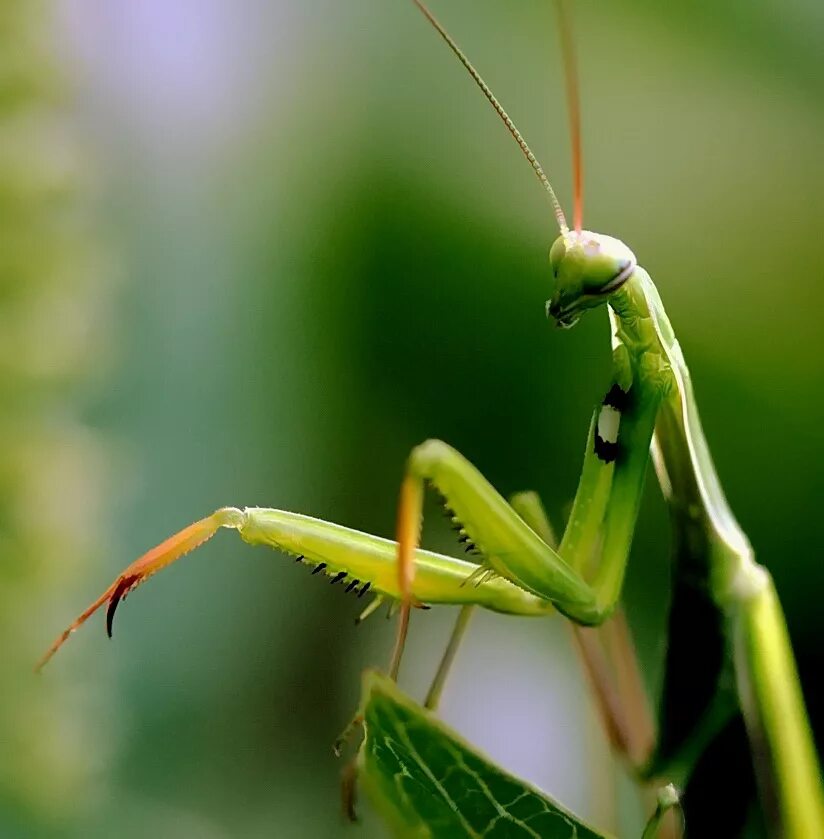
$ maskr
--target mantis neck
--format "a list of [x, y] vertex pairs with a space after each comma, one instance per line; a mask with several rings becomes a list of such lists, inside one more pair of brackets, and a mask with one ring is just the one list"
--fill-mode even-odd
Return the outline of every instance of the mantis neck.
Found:
[[681, 350], [656, 288], [647, 272], [639, 266], [632, 277], [610, 300], [610, 314], [613, 331], [613, 351], [618, 375], [632, 375], [632, 386], [639, 388], [642, 394], [650, 388], [664, 388], [666, 393], [657, 421], [652, 447], [653, 460], [660, 485], [688, 554], [708, 564], [716, 597], [722, 601], [738, 573], [753, 562], [752, 548], [731, 510], [721, 487], [704, 434], [693, 393], [690, 375]]

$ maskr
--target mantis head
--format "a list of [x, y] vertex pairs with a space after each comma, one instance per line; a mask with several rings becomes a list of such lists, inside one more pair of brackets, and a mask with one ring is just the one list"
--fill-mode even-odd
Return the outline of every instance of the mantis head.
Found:
[[585, 309], [600, 306], [631, 277], [637, 265], [636, 258], [630, 249], [621, 241], [612, 237], [587, 231], [568, 231], [557, 238], [550, 251], [550, 263], [557, 283], [553, 296], [547, 303], [547, 315], [553, 317], [561, 328], [573, 327]]
[[558, 325], [565, 328], [573, 326], [584, 310], [602, 304], [631, 277], [637, 266], [636, 258], [628, 247], [613, 237], [582, 230], [583, 206], [583, 168], [578, 85], [570, 23], [563, 2], [556, 4], [560, 23], [562, 52], [565, 65], [573, 158], [574, 204], [573, 229], [569, 227], [555, 192], [543, 168], [510, 117], [467, 57], [422, 0], [413, 0], [417, 6], [463, 65], [497, 114], [521, 150], [548, 196], [561, 234], [550, 250], [550, 262], [557, 282], [554, 295], [547, 305], [547, 314], [555, 319]]

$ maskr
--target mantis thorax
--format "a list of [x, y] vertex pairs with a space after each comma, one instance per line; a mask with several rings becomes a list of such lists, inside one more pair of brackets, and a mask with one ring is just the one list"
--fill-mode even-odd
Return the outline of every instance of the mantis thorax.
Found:
[[554, 294], [547, 304], [547, 314], [557, 321], [558, 326], [568, 328], [574, 325], [584, 310], [601, 305], [631, 277], [637, 265], [635, 255], [624, 243], [613, 237], [588, 231], [568, 231], [557, 238], [550, 249], [550, 263], [557, 283]]

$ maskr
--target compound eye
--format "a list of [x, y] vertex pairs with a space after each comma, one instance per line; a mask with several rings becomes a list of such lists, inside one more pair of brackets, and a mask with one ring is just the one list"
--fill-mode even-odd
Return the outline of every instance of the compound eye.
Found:
[[627, 281], [634, 271], [636, 266], [634, 260], [626, 260], [621, 266], [619, 270], [612, 279], [602, 286], [600, 292], [603, 294], [608, 294], [613, 292], [619, 288]]
[[637, 266], [635, 258], [631, 251], [618, 241], [607, 237], [601, 237], [604, 241], [597, 243], [598, 251], [596, 255], [587, 258], [584, 271], [583, 282], [584, 291], [588, 294], [598, 296], [603, 296], [611, 294], [621, 287], [633, 274]]
[[606, 296], [616, 291], [632, 276], [637, 266], [634, 254], [622, 241], [603, 234], [588, 234], [587, 238], [583, 240], [581, 250], [583, 267], [582, 276], [582, 285], [585, 293], [594, 296]]

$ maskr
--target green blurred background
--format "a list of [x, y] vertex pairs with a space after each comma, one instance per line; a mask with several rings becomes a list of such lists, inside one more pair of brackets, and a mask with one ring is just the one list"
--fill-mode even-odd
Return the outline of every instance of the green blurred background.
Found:
[[[141, 590], [119, 614], [115, 641], [107, 642], [100, 619], [75, 637], [39, 680], [30, 667], [55, 634], [133, 558], [181, 526], [223, 504], [278, 506], [390, 535], [402, 463], [411, 446], [430, 436], [442, 437], [471, 458], [502, 492], [536, 488], [559, 521], [574, 492], [588, 417], [609, 375], [606, 314], [590, 315], [570, 334], [549, 327], [542, 307], [551, 290], [546, 251], [555, 234], [546, 202], [510, 139], [444, 46], [405, 0], [365, 3], [190, 0], [3, 0], [0, 11], [0, 500], [0, 837], [286, 837], [360, 835], [340, 822], [332, 743], [356, 705], [362, 667], [387, 661], [393, 630], [380, 616], [355, 629], [358, 603], [276, 554], [224, 535]], [[575, 5], [586, 159], [586, 226], [627, 240], [657, 282], [690, 364], [708, 436], [730, 501], [780, 589], [818, 733], [824, 730], [824, 693], [814, 682], [822, 667], [824, 372], [822, 223], [824, 219], [822, 5], [814, 0], [671, 4], [585, 0]], [[442, 708], [446, 719], [495, 758], [603, 826], [637, 836], [640, 808], [609, 759], [561, 621], [531, 622], [483, 614], [460, 656]], [[544, 162], [566, 205], [570, 191], [566, 115], [553, 9], [548, 1], [438, 0], [433, 7], [472, 57]], [[627, 579], [626, 603], [653, 691], [659, 683], [668, 578], [668, 525], [659, 494], [650, 480]], [[453, 615], [435, 610], [415, 617], [402, 685], [421, 696]], [[720, 807], [710, 773], [694, 794], [695, 807]], [[746, 757], [730, 748], [723, 781], [746, 775]], [[433, 515], [425, 543], [452, 551], [452, 542]], [[364, 836], [384, 835], [367, 810]]]

